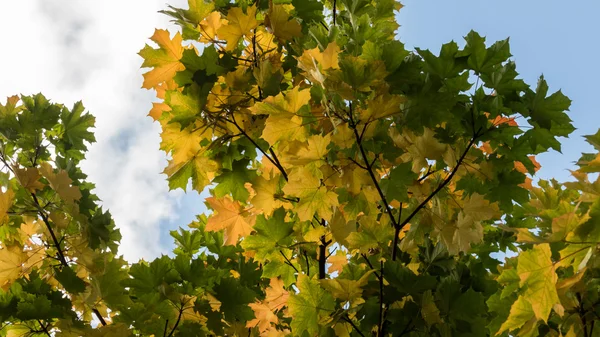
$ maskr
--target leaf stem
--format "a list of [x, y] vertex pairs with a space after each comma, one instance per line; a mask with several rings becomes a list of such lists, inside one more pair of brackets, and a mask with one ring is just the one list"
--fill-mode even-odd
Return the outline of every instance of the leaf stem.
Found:
[[300, 274], [298, 270], [285, 255], [281, 250], [279, 251], [282, 256], [283, 256], [286, 261], [287, 264], [293, 268], [296, 272], [296, 273]]

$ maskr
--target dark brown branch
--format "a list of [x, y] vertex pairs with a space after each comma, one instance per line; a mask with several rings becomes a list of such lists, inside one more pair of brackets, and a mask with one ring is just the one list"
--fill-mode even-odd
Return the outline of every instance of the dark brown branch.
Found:
[[[392, 252], [392, 261], [396, 260], [397, 251], [398, 247], [399, 236], [401, 228], [402, 227], [399, 226], [395, 227], [395, 232], [393, 241]], [[403, 203], [400, 203], [398, 222], [402, 221], [401, 220], [403, 205]]]
[[176, 322], [173, 328], [170, 332], [168, 336], [166, 337], [170, 337], [173, 336], [174, 333], [180, 322], [184, 308], [184, 307], [183, 303], [181, 308], [180, 308], [178, 317]]
[[37, 321], [40, 325], [42, 330], [40, 330], [46, 334], [46, 335], [50, 337], [52, 336], [48, 330], [47, 326], [43, 324], [41, 320], [38, 319]]
[[382, 332], [383, 326], [383, 295], [383, 279], [384, 274], [383, 265], [383, 261], [380, 261], [380, 273], [381, 277], [379, 279], [379, 312], [378, 331], [377, 336], [383, 336]]
[[353, 328], [361, 337], [365, 337], [365, 336], [359, 329], [355, 324], [348, 316], [347, 314], [344, 316], [342, 316], [343, 319], [350, 324]]
[[353, 130], [354, 135], [360, 152], [362, 156], [368, 173], [384, 205], [386, 211], [390, 219], [394, 229], [398, 230], [399, 226], [394, 217], [392, 213], [391, 208], [379, 184], [377, 179], [374, 174], [372, 165], [375, 161], [369, 163], [366, 153], [362, 145], [361, 137], [358, 133], [357, 129], [357, 125], [354, 121], [352, 114], [352, 102], [349, 105], [349, 110], [350, 125]]
[[576, 296], [578, 300], [579, 304], [578, 309], [578, 313], [582, 322], [582, 326], [584, 334], [584, 337], [588, 337], [587, 323], [585, 315], [586, 315], [586, 310], [584, 309], [583, 300], [580, 293], [576, 293]]
[[[368, 259], [368, 257], [363, 253], [361, 253], [361, 256], [364, 258], [368, 265], [371, 270], [373, 270], [375, 269], [371, 263]], [[374, 273], [379, 280], [381, 281], [383, 279], [382, 275], [379, 274], [375, 271]]]
[[319, 279], [325, 279], [326, 275], [326, 268], [325, 270], [326, 264], [327, 258], [328, 258], [326, 250], [327, 246], [332, 242], [330, 241], [325, 242], [325, 238], [323, 235], [321, 238], [321, 245], [319, 245], [319, 258], [318, 262], [319, 266]]
[[58, 256], [60, 261], [63, 266], [68, 267], [68, 264], [65, 257], [63, 252], [60, 246], [60, 244], [51, 226], [48, 218], [45, 212], [41, 206], [37, 197], [35, 193], [31, 193], [34, 203], [38, 211], [38, 213], [41, 217], [49, 232], [56, 248]]
[[303, 250], [303, 255], [304, 255], [307, 267], [307, 275], [310, 276], [310, 265], [306, 250]]
[[335, 27], [336, 23], [336, 17], [337, 15], [336, 10], [337, 12], [336, 5], [336, 0], [333, 0], [333, 12], [332, 10], [333, 16], [333, 24]]
[[166, 336], [167, 334], [168, 323], [169, 321], [167, 318], [166, 321], [164, 329], [163, 336]]
[[100, 313], [96, 308], [93, 308], [92, 310], [95, 315], [102, 325], [105, 326], [107, 325], [107, 323]]
[[409, 222], [431, 199], [449, 183], [458, 170], [465, 158], [470, 149], [476, 141], [479, 136], [479, 131], [476, 132], [459, 159], [456, 165], [450, 173], [438, 187], [422, 202], [413, 211], [399, 226], [400, 230], [409, 223]]
[[[239, 125], [235, 120], [235, 117], [233, 117], [233, 120], [227, 120], [236, 127], [240, 132], [243, 135], [265, 156], [282, 174], [286, 181], [288, 181], [288, 177], [284, 169], [278, 161], [276, 161], [272, 158], [263, 150], [262, 149]], [[273, 153], [271, 148], [271, 153]]]

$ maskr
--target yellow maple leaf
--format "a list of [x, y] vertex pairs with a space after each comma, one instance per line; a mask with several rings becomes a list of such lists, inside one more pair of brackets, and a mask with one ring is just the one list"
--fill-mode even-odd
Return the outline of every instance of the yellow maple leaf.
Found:
[[269, 287], [265, 289], [266, 295], [264, 300], [249, 304], [254, 312], [256, 318], [247, 322], [246, 327], [258, 327], [261, 334], [265, 332], [271, 328], [271, 323], [276, 324], [278, 323], [278, 317], [276, 313], [286, 305], [289, 298], [289, 292], [284, 289], [284, 284], [282, 280], [277, 278], [271, 278]]
[[207, 3], [205, 0], [188, 0], [189, 9], [185, 11], [189, 19], [197, 23], [201, 21], [211, 13], [214, 9], [214, 3], [210, 2]]
[[521, 281], [520, 286], [525, 288], [523, 298], [530, 303], [536, 318], [546, 322], [551, 310], [556, 303], [560, 303], [556, 289], [556, 285], [558, 278], [551, 257], [550, 244], [538, 244], [532, 249], [522, 252], [518, 258], [517, 272]]
[[258, 22], [255, 17], [257, 8], [254, 6], [250, 6], [246, 8], [247, 15], [243, 11], [241, 7], [232, 7], [228, 12], [227, 19], [228, 22], [220, 27], [217, 32], [218, 36], [227, 41], [226, 50], [230, 51], [235, 49], [239, 41], [243, 36], [248, 35], [258, 26]]
[[261, 138], [265, 140], [270, 144], [273, 145], [280, 140], [291, 141], [296, 140], [301, 141], [305, 141], [307, 132], [304, 125], [303, 119], [300, 116], [279, 114], [280, 115], [273, 115], [269, 116], [266, 122], [262, 133]]
[[201, 314], [195, 311], [196, 296], [182, 295], [180, 301], [180, 307], [176, 308], [176, 315], [179, 315], [179, 311], [181, 310], [181, 319], [189, 321], [197, 322], [201, 324], [205, 324], [207, 322], [207, 318]]
[[320, 167], [324, 163], [328, 152], [327, 148], [331, 141], [331, 133], [324, 136], [320, 135], [313, 135], [307, 138], [307, 143], [298, 150], [295, 155], [291, 156], [286, 162], [292, 165], [301, 166], [311, 164], [316, 167]]
[[330, 42], [322, 53], [318, 47], [309, 50], [305, 50], [301, 56], [297, 57], [298, 63], [298, 67], [306, 73], [308, 79], [321, 83], [325, 82], [325, 76], [322, 71], [333, 69], [339, 69], [338, 56], [340, 52], [340, 48], [336, 42]]
[[254, 311], [255, 319], [251, 320], [246, 323], [246, 327], [251, 328], [258, 326], [259, 332], [262, 333], [270, 329], [271, 324], [276, 324], [279, 322], [277, 314], [272, 311], [266, 303], [262, 302], [254, 302], [247, 305]]
[[283, 207], [288, 208], [292, 205], [288, 201], [284, 201], [280, 199], [276, 198], [277, 194], [281, 194], [281, 187], [282, 183], [279, 175], [268, 180], [262, 176], [258, 176], [253, 182], [251, 187], [255, 194], [250, 201], [258, 213], [261, 212], [268, 218], [276, 208]]
[[402, 104], [408, 100], [405, 97], [397, 95], [391, 95], [386, 93], [382, 95], [378, 95], [373, 99], [367, 101], [367, 109], [361, 111], [360, 120], [366, 123], [391, 116], [400, 113], [402, 110]]
[[35, 192], [35, 190], [43, 189], [44, 185], [38, 180], [41, 176], [37, 168], [31, 167], [27, 168], [23, 168], [13, 167], [13, 170], [17, 179], [23, 188], [24, 188], [30, 192]]
[[305, 167], [298, 167], [290, 172], [288, 177], [288, 181], [284, 187], [283, 191], [286, 195], [300, 197], [309, 194], [313, 193], [319, 188], [320, 184], [320, 179], [314, 175], [312, 171]]
[[69, 204], [73, 204], [75, 200], [79, 200], [82, 196], [80, 191], [77, 186], [72, 186], [72, 181], [68, 175], [67, 171], [63, 170], [59, 170], [58, 173], [54, 173], [52, 167], [49, 163], [45, 162], [40, 165], [39, 170], [44, 177], [48, 180], [50, 186], [57, 192], [59, 196]]
[[209, 218], [206, 227], [206, 231], [217, 231], [224, 230], [225, 245], [236, 245], [240, 237], [248, 236], [251, 232], [255, 220], [255, 216], [248, 213], [238, 202], [226, 197], [219, 199], [212, 197], [206, 199], [206, 201], [216, 213], [213, 213]]
[[500, 212], [497, 203], [491, 203], [483, 198], [483, 196], [476, 193], [474, 193], [464, 201], [463, 212], [467, 215], [471, 216], [473, 220], [478, 221], [489, 220], [500, 216]]
[[143, 74], [144, 80], [142, 88], [151, 89], [166, 81], [172, 80], [177, 72], [186, 68], [180, 61], [183, 54], [182, 38], [180, 33], [176, 33], [172, 41], [167, 30], [156, 29], [153, 35], [150, 39], [158, 44], [159, 49], [155, 49], [147, 45], [138, 53], [144, 60], [142, 67], [155, 68]]
[[201, 21], [199, 25], [200, 35], [200, 42], [209, 43], [213, 42], [216, 38], [217, 32], [223, 24], [225, 20], [221, 18], [221, 14], [215, 11], [211, 13]]
[[270, 309], [276, 311], [282, 309], [287, 303], [289, 296], [289, 292], [284, 289], [284, 284], [282, 279], [276, 278], [271, 278], [269, 286], [265, 291], [266, 292], [265, 301], [268, 305]]
[[357, 299], [362, 296], [363, 291], [361, 287], [367, 284], [369, 276], [375, 272], [375, 270], [368, 270], [359, 280], [355, 280], [336, 278], [332, 279], [320, 280], [320, 282], [324, 289], [329, 291], [334, 297], [340, 299], [344, 301], [351, 301]]
[[0, 287], [5, 288], [11, 285], [14, 281], [20, 277], [26, 267], [25, 263], [28, 260], [29, 256], [23, 249], [23, 248], [17, 245], [12, 245], [10, 246], [6, 246], [0, 249]]
[[458, 254], [458, 252], [467, 252], [470, 248], [471, 244], [480, 243], [483, 239], [483, 228], [479, 221], [475, 221], [474, 218], [461, 212], [458, 217], [457, 221], [450, 224], [442, 224], [441, 233], [442, 239], [450, 254]]
[[13, 200], [14, 196], [14, 192], [10, 189], [8, 189], [4, 193], [0, 188], [0, 224], [3, 224], [7, 216], [8, 211], [12, 205]]
[[166, 152], [171, 153], [174, 164], [180, 164], [188, 161], [192, 158], [196, 156], [202, 147], [200, 144], [202, 140], [211, 138], [212, 134], [211, 129], [196, 125], [191, 125], [182, 130], [181, 129], [179, 123], [164, 123], [161, 135], [161, 140], [160, 148]]
[[148, 115], [149, 116], [155, 121], [159, 120], [164, 112], [165, 112], [171, 111], [171, 109], [166, 103], [160, 102], [162, 103], [158, 103], [154, 102], [156, 103], [152, 103], [153, 106], [149, 112]]
[[336, 272], [341, 273], [343, 269], [344, 266], [348, 264], [347, 253], [339, 249], [338, 249], [335, 255], [329, 257], [327, 261], [330, 265], [328, 268], [328, 273], [331, 273]]
[[202, 192], [205, 186], [212, 181], [219, 166], [217, 162], [201, 154], [197, 154], [197, 155], [189, 160], [189, 161], [177, 164], [172, 160], [168, 161], [168, 166], [164, 169], [163, 173], [167, 174], [167, 176], [172, 177], [185, 170], [191, 169], [192, 179], [192, 188], [199, 192]]
[[263, 26], [260, 26], [255, 29], [255, 33], [251, 36], [247, 36], [245, 40], [247, 45], [244, 51], [244, 55], [252, 59], [254, 58], [254, 49], [256, 46], [256, 52], [257, 56], [260, 55], [264, 58], [268, 58], [272, 62], [276, 61], [271, 58], [274, 57], [281, 57], [277, 52], [277, 43], [275, 40], [275, 36], [266, 30]]
[[301, 36], [301, 26], [295, 18], [290, 19], [290, 15], [286, 9], [287, 6], [283, 5], [272, 5], [265, 20], [265, 26], [270, 27], [274, 35], [280, 39], [285, 40], [290, 40], [294, 37], [298, 37]]
[[338, 195], [334, 192], [330, 191], [325, 187], [322, 186], [316, 190], [308, 193], [302, 194], [296, 208], [297, 213], [300, 221], [310, 221], [316, 212], [319, 216], [327, 221], [331, 220], [333, 213], [333, 207], [338, 206]]

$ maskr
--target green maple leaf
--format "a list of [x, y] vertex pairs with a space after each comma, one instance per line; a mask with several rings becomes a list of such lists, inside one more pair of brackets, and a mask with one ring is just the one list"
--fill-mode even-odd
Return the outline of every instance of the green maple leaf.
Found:
[[71, 293], [75, 293], [75, 294], [84, 292], [86, 288], [85, 282], [76, 275], [72, 268], [68, 267], [64, 267], [61, 269], [56, 271], [54, 277], [61, 283], [65, 290]]
[[283, 244], [284, 239], [289, 238], [293, 231], [294, 222], [285, 222], [286, 212], [283, 208], [278, 208], [270, 218], [266, 219], [264, 215], [258, 215], [253, 228], [256, 232], [256, 233], [245, 238], [240, 245], [246, 250], [256, 251], [255, 260], [261, 262], [268, 258], [273, 253], [278, 254], [279, 249], [278, 245]]
[[290, 295], [288, 302], [288, 308], [289, 312], [292, 317], [291, 327], [296, 334], [301, 335], [305, 332], [310, 336], [318, 336], [320, 329], [320, 321], [323, 317], [331, 314], [334, 310], [334, 300], [330, 293], [321, 288], [319, 282], [311, 279], [305, 275], [299, 275], [296, 285], [300, 293]]
[[170, 231], [170, 234], [175, 240], [177, 247], [174, 251], [175, 254], [183, 254], [187, 256], [191, 256], [198, 252], [198, 250], [202, 247], [203, 241], [203, 234], [199, 231], [195, 231], [185, 230], [179, 227], [179, 231]]
[[324, 21], [323, 10], [323, 3], [317, 0], [292, 0], [292, 4], [296, 13], [295, 15], [304, 21], [308, 23], [313, 22], [317, 22], [319, 23]]
[[248, 169], [249, 162], [247, 159], [233, 162], [231, 170], [226, 170], [213, 180], [213, 182], [218, 184], [214, 189], [215, 196], [222, 197], [230, 193], [234, 200], [244, 202], [249, 198], [249, 193], [245, 186], [245, 184], [253, 180], [256, 175], [256, 171]]
[[543, 76], [541, 76], [535, 93], [530, 91], [525, 95], [524, 100], [530, 110], [531, 120], [541, 127], [552, 131], [554, 127], [562, 130], [560, 134], [562, 136], [564, 131], [567, 134], [574, 131], [571, 120], [564, 111], [568, 110], [572, 101], [559, 90], [546, 98], [549, 88]]
[[380, 185], [382, 190], [388, 201], [395, 200], [403, 202], [408, 200], [408, 188], [418, 177], [418, 175], [412, 171], [412, 162], [408, 162], [399, 165], [392, 169], [387, 177], [381, 180]]
[[252, 309], [247, 305], [256, 299], [256, 294], [248, 288], [241, 285], [239, 281], [231, 278], [226, 278], [221, 280], [219, 284], [214, 287], [214, 291], [216, 292], [216, 297], [221, 303], [221, 310], [223, 313], [225, 319], [232, 321], [246, 321], [252, 319], [254, 316]]

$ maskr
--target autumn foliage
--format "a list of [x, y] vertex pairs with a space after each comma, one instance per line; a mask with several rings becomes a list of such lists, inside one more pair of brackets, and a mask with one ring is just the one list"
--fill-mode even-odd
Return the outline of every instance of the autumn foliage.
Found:
[[[444, 44], [438, 54], [420, 48], [410, 52], [395, 37], [395, 13], [403, 7], [395, 0], [365, 0], [217, 1], [189, 0], [189, 9], [171, 8], [164, 11], [182, 29], [174, 35], [158, 28], [140, 53], [145, 71], [142, 87], [156, 91], [157, 99], [149, 114], [162, 127], [160, 148], [170, 156], [165, 173], [171, 189], [209, 190], [208, 212], [184, 228], [170, 232], [177, 246], [171, 255], [130, 264], [117, 255], [119, 233], [108, 212], [103, 211], [78, 165], [92, 136], [93, 119], [78, 102], [72, 109], [47, 101], [42, 95], [11, 97], [0, 108], [0, 152], [3, 168], [0, 177], [0, 316], [5, 324], [0, 336], [518, 336], [600, 336], [599, 254], [600, 230], [600, 154], [583, 154], [570, 182], [532, 180], [540, 166], [534, 156], [549, 150], [561, 151], [558, 137], [567, 137], [574, 129], [566, 113], [571, 101], [559, 91], [551, 94], [542, 76], [535, 90], [518, 77], [507, 39], [490, 45], [476, 32], [467, 33], [463, 48], [454, 42]], [[585, 139], [600, 152], [600, 132]]]

